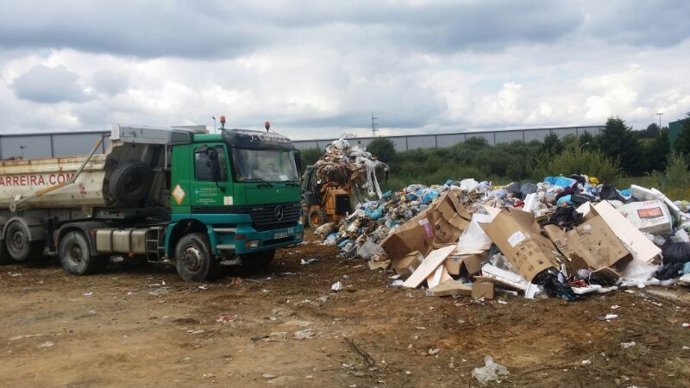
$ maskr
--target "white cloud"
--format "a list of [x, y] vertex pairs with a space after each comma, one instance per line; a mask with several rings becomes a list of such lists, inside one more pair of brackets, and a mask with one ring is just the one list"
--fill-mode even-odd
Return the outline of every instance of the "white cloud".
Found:
[[[372, 113], [378, 117], [381, 133], [401, 134], [495, 128], [601, 124], [610, 116], [619, 116], [638, 129], [656, 120], [655, 112], [664, 112], [664, 121], [682, 118], [690, 108], [690, 57], [690, 26], [685, 20], [687, 4], [675, 0], [674, 9], [656, 2], [629, 3], [624, 1], [560, 3], [548, 1], [455, 1], [409, 0], [378, 2], [353, 1], [345, 4], [316, 1], [285, 2], [225, 1], [183, 2], [131, 1], [85, 3], [74, 1], [51, 2], [31, 0], [6, 4], [0, 17], [0, 102], [1, 132], [106, 129], [114, 122], [156, 125], [185, 124], [214, 124], [210, 116], [227, 115], [229, 126], [260, 128], [270, 118], [274, 128], [296, 138], [329, 137], [346, 132], [369, 135]], [[663, 15], [665, 29], [649, 22], [648, 15]]]

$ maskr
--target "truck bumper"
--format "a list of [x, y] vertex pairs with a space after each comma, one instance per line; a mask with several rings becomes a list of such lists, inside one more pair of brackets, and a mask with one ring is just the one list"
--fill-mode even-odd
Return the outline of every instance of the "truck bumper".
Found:
[[233, 252], [236, 254], [245, 254], [298, 244], [302, 242], [304, 234], [304, 226], [302, 222], [290, 227], [273, 229], [265, 231], [258, 231], [250, 226], [239, 226], [236, 228], [212, 228], [212, 233], [209, 233], [212, 246], [218, 251], [213, 253], [220, 254]]

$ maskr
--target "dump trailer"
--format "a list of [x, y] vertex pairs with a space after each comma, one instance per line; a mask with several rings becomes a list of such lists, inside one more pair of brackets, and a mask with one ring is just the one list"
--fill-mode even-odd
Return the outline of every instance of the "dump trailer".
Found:
[[180, 277], [191, 282], [211, 278], [221, 264], [239, 264], [258, 267], [270, 264], [277, 248], [302, 242], [304, 227], [299, 221], [300, 213], [299, 155], [290, 139], [276, 133], [236, 129], [209, 134], [174, 128], [156, 128], [114, 125], [110, 134], [110, 145], [104, 154], [98, 153], [100, 141], [87, 156], [31, 160], [8, 160], [0, 162], [0, 262], [21, 262], [46, 255], [57, 256], [66, 272], [77, 275], [92, 273], [104, 268], [113, 256], [160, 262], [174, 262]]

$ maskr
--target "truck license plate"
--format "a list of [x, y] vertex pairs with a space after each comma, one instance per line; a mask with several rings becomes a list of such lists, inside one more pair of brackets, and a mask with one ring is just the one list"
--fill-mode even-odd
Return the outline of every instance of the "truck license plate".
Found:
[[274, 235], [274, 239], [279, 239], [284, 238], [288, 236], [288, 233], [286, 232], [281, 232], [279, 233], [275, 233]]

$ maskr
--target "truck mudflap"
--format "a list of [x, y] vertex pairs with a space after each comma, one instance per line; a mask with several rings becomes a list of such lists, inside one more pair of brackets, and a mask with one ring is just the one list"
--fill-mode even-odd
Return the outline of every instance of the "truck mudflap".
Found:
[[239, 226], [235, 228], [209, 227], [209, 238], [215, 255], [219, 255], [228, 252], [233, 252], [236, 254], [244, 254], [262, 251], [268, 249], [283, 247], [297, 244], [302, 242], [304, 234], [304, 227], [302, 223], [298, 223], [293, 226], [282, 228], [278, 228], [265, 231], [258, 231], [250, 226]]

